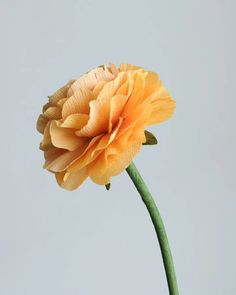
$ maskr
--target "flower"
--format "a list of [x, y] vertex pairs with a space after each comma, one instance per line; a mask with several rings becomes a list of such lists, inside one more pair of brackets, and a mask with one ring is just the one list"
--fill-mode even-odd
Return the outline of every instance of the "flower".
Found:
[[175, 102], [155, 73], [130, 64], [121, 64], [119, 68], [111, 63], [108, 67], [102, 66], [92, 70], [76, 80], [70, 81], [52, 95], [44, 106], [42, 112], [37, 121], [37, 130], [43, 134], [43, 138], [39, 148], [44, 152], [45, 160], [44, 168], [55, 174], [58, 184], [65, 189], [72, 190], [77, 189], [88, 176], [96, 183], [103, 185], [110, 183], [111, 177], [117, 175], [127, 168], [146, 140], [144, 131], [147, 126], [159, 123], [171, 117], [175, 107]]

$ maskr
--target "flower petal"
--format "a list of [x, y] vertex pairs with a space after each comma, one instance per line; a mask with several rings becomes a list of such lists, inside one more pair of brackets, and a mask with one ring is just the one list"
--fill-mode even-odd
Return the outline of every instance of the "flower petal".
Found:
[[96, 160], [90, 163], [87, 168], [88, 168], [88, 174], [91, 179], [96, 183], [99, 184], [104, 185], [110, 182], [110, 178], [113, 176], [120, 174], [122, 171], [128, 167], [134, 157], [138, 152], [141, 147], [141, 144], [136, 142], [131, 143], [133, 144], [127, 146], [124, 150], [117, 155], [110, 156], [108, 159], [106, 155], [107, 151], [105, 151], [100, 155], [96, 158]]
[[123, 110], [123, 115], [124, 117], [132, 113], [134, 109], [138, 104], [142, 102], [144, 93], [145, 82], [145, 78], [146, 74], [147, 73], [137, 72], [134, 78], [134, 86], [126, 105], [124, 111]]
[[84, 144], [74, 151], [66, 151], [61, 154], [58, 158], [52, 160], [48, 157], [46, 162], [45, 163], [44, 168], [54, 172], [60, 172], [70, 168], [70, 171], [77, 170], [79, 169], [77, 168], [82, 168], [93, 158], [91, 155], [94, 148], [94, 147], [101, 137], [102, 136], [98, 136], [94, 138], [89, 142], [89, 140], [85, 141]]
[[103, 88], [99, 95], [97, 99], [90, 102], [90, 117], [87, 125], [82, 128], [81, 130], [76, 132], [76, 135], [82, 136], [93, 137], [103, 133], [107, 132], [109, 128], [110, 115], [111, 107], [111, 101], [113, 96], [122, 83], [124, 83], [126, 79], [126, 73], [122, 73], [124, 74], [119, 74], [117, 78], [113, 81], [108, 82]]
[[59, 185], [64, 188], [71, 191], [79, 187], [84, 181], [88, 176], [87, 172], [87, 168], [86, 167], [79, 170], [71, 172], [64, 172], [56, 173], [56, 178]]
[[137, 70], [141, 69], [143, 68], [130, 64], [121, 64], [119, 68], [120, 72], [123, 72]]
[[89, 102], [94, 99], [94, 95], [93, 94], [89, 89], [85, 88], [79, 88], [72, 96], [67, 99], [63, 106], [62, 111], [62, 117], [65, 118], [71, 114], [82, 113], [88, 114], [89, 112]]
[[71, 85], [71, 88], [69, 93], [72, 94], [80, 88], [86, 88], [92, 90], [93, 90], [99, 81], [109, 81], [113, 80], [115, 76], [109, 71], [109, 69], [103, 66], [101, 66], [92, 70], [86, 74], [82, 76], [76, 81]]
[[48, 122], [48, 119], [46, 118], [41, 114], [38, 118], [37, 122], [36, 127], [39, 132], [43, 134], [46, 126]]
[[97, 85], [94, 87], [93, 92], [94, 96], [97, 97], [100, 93], [103, 88], [107, 83], [107, 81], [99, 81]]
[[162, 98], [164, 99], [159, 99], [152, 104], [153, 105], [153, 109], [151, 115], [150, 114], [148, 125], [157, 124], [158, 124], [168, 119], [172, 116], [175, 109], [175, 102], [173, 99], [169, 98]]
[[68, 166], [81, 156], [86, 148], [86, 147], [85, 143], [84, 145], [73, 151], [66, 151], [61, 149], [62, 152], [60, 152], [60, 149], [55, 150], [54, 153], [54, 154], [58, 153], [58, 156], [56, 157], [50, 157], [50, 155], [47, 157], [45, 162], [44, 167], [45, 168], [53, 172], [61, 172], [67, 169]]
[[75, 135], [75, 131], [74, 129], [66, 128], [61, 127], [59, 123], [56, 121], [51, 121], [50, 128], [50, 133], [52, 144], [56, 147], [69, 150], [70, 151], [72, 151], [78, 148], [83, 142], [83, 141]]
[[54, 106], [52, 107], [48, 107], [43, 114], [45, 118], [46, 117], [49, 120], [56, 120], [61, 118], [61, 109], [58, 107]]
[[40, 149], [44, 151], [45, 151], [52, 147], [50, 132], [50, 126], [51, 122], [48, 122], [44, 130], [43, 139], [40, 144]]
[[127, 97], [128, 96], [119, 94], [112, 97], [111, 101], [110, 110], [109, 124], [108, 129], [109, 134], [117, 123], [119, 119], [124, 107], [127, 100]]
[[69, 115], [61, 125], [61, 127], [68, 128], [80, 129], [86, 125], [89, 119], [89, 116], [86, 114], [71, 114], [73, 115]]
[[75, 80], [70, 80], [66, 85], [62, 87], [53, 94], [54, 95], [49, 96], [49, 102], [53, 104], [55, 104], [61, 99], [67, 97], [68, 90], [70, 86], [74, 83]]

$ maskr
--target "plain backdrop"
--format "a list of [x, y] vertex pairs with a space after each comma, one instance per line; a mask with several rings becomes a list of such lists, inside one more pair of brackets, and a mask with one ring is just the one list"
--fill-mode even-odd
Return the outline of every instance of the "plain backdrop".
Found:
[[0, 170], [0, 295], [7, 295], [121, 295], [168, 294], [167, 287], [159, 248], [153, 228], [145, 207], [125, 172], [113, 179], [110, 192], [88, 180], [75, 192], [68, 192], [58, 187], [52, 174], [42, 169], [43, 155], [38, 148], [41, 136], [35, 129], [36, 120], [48, 96], [68, 81], [101, 64], [114, 63], [133, 63], [158, 72], [178, 104], [173, 119], [149, 129], [158, 137], [159, 145], [151, 147], [145, 146], [136, 158], [135, 162], [153, 194], [164, 219], [174, 258], [181, 295], [236, 295], [236, 255], [235, 224], [236, 220], [235, 177], [236, 126], [235, 113], [236, 103], [235, 60], [236, 5], [234, 0], [163, 1], [155, 0], [109, 1], [43, 0], [39, 1], [21, 0], [0, 0], [0, 24], [1, 48], [0, 63], [1, 105], [0, 128], [1, 137]]

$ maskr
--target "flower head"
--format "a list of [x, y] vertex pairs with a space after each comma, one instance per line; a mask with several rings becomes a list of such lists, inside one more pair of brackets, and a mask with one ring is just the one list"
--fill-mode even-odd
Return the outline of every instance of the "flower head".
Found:
[[52, 95], [44, 106], [42, 112], [37, 121], [37, 130], [43, 134], [43, 138], [39, 148], [44, 152], [45, 160], [44, 167], [55, 174], [58, 184], [65, 189], [72, 190], [80, 186], [85, 179], [89, 176], [95, 183], [103, 185], [110, 183], [111, 177], [120, 173], [129, 165], [146, 140], [144, 129], [150, 125], [159, 123], [171, 117], [175, 107], [175, 103], [168, 92], [159, 79], [157, 74], [129, 64], [121, 64], [119, 68], [112, 64], [108, 67], [102, 66], [92, 70], [78, 79], [70, 81]]

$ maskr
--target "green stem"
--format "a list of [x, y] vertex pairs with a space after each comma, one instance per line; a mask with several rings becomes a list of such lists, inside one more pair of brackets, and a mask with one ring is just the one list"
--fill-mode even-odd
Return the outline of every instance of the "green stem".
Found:
[[153, 198], [141, 176], [133, 162], [131, 163], [126, 170], [133, 182], [148, 210], [154, 226], [156, 232], [160, 247], [164, 265], [166, 275], [168, 284], [169, 292], [170, 295], [179, 295], [178, 289], [174, 266], [172, 257], [166, 233], [163, 222], [158, 209]]

